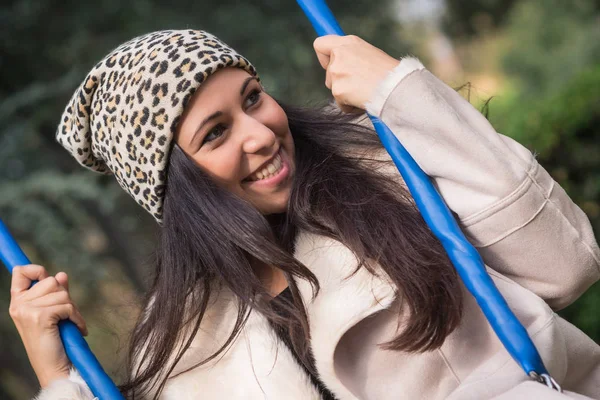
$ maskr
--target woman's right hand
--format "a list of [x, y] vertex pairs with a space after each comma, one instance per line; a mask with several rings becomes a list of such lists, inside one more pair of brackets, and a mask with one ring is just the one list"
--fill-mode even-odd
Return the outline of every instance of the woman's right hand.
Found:
[[[71, 364], [66, 355], [59, 333], [57, 324], [60, 320], [69, 319], [75, 323], [84, 336], [88, 334], [85, 322], [79, 311], [72, 301], [68, 291], [68, 278], [66, 273], [60, 272], [54, 277], [48, 275], [44, 267], [37, 265], [28, 265], [14, 268], [12, 273], [11, 298], [9, 311], [23, 342], [31, 364], [37, 376], [42, 388], [57, 379], [63, 379], [68, 377]], [[40, 281], [30, 288], [32, 281]]]

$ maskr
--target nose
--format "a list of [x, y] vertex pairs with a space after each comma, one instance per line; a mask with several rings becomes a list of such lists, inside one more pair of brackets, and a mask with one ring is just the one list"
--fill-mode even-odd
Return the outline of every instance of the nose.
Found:
[[264, 150], [271, 151], [276, 143], [276, 135], [270, 128], [260, 121], [250, 116], [246, 115], [243, 122], [239, 127], [243, 133], [243, 140], [242, 147], [245, 154], [252, 154], [259, 153]]

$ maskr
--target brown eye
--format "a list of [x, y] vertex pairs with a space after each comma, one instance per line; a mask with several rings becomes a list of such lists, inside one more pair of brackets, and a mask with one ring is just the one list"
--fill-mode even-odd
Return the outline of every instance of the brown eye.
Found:
[[260, 99], [261, 95], [261, 91], [257, 89], [255, 89], [247, 96], [246, 101], [246, 107], [249, 107], [257, 103]]
[[213, 128], [212, 128], [210, 132], [207, 134], [202, 143], [204, 146], [204, 144], [215, 140], [222, 136], [226, 129], [224, 125], [222, 124], [218, 124]]

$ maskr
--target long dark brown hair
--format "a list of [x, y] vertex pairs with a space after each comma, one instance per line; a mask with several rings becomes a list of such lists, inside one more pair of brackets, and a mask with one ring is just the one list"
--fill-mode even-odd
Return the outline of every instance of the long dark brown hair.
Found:
[[[405, 327], [386, 347], [397, 351], [422, 352], [438, 348], [459, 323], [462, 311], [462, 293], [458, 277], [438, 240], [433, 235], [416, 209], [407, 190], [391, 174], [381, 172], [392, 168], [377, 136], [369, 126], [357, 122], [355, 116], [333, 111], [329, 108], [299, 108], [282, 105], [287, 115], [296, 150], [296, 172], [287, 213], [264, 217], [253, 206], [217, 185], [176, 146], [172, 150], [168, 172], [161, 237], [156, 253], [156, 276], [146, 299], [153, 304], [142, 314], [133, 333], [129, 364], [132, 377], [121, 389], [129, 397], [160, 392], [173, 369], [191, 343], [207, 309], [210, 296], [225, 286], [234, 293], [238, 304], [237, 320], [229, 338], [216, 353], [196, 365], [201, 365], [218, 356], [234, 341], [252, 310], [262, 313], [275, 324], [289, 329], [293, 345], [309, 368], [311, 363], [305, 344], [309, 336], [305, 311], [294, 280], [303, 279], [312, 283], [314, 296], [318, 294], [319, 284], [312, 272], [293, 257], [295, 235], [301, 230], [335, 239], [353, 251], [359, 261], [359, 268], [367, 268], [373, 273], [383, 273], [396, 285], [398, 298], [408, 312]], [[266, 289], [256, 276], [254, 267], [260, 263], [279, 267], [288, 277], [294, 301], [283, 304], [289, 317], [284, 320], [273, 309]]]

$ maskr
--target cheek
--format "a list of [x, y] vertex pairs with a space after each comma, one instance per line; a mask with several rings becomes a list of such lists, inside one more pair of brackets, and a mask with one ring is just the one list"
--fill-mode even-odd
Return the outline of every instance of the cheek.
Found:
[[274, 99], [269, 98], [270, 104], [264, 108], [268, 110], [264, 122], [275, 134], [283, 145], [288, 155], [289, 159], [292, 164], [291, 167], [294, 169], [295, 148], [293, 138], [290, 131], [288, 119], [285, 112]]
[[221, 185], [231, 189], [239, 184], [238, 172], [240, 168], [239, 161], [239, 156], [236, 154], [232, 154], [232, 152], [225, 148], [221, 151], [217, 151], [212, 154], [205, 156], [200, 160], [196, 160], [196, 164], [208, 174], [213, 179]]
[[266, 126], [267, 126], [278, 136], [286, 136], [289, 130], [288, 121], [287, 117], [284, 111], [275, 100], [269, 97], [264, 107], [263, 120]]

